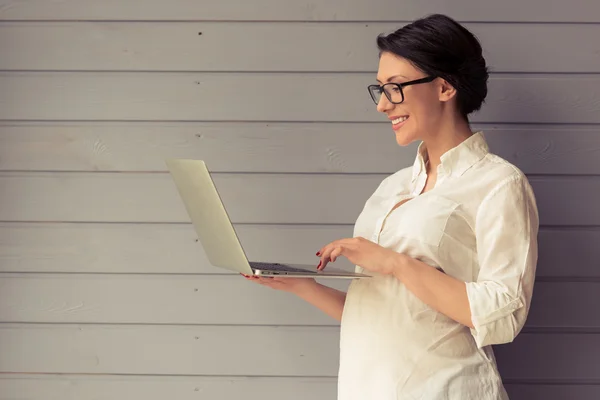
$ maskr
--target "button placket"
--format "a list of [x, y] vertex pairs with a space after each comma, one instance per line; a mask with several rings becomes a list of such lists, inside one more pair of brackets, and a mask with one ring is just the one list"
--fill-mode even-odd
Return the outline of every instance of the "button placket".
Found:
[[379, 245], [381, 235], [382, 233], [383, 227], [389, 216], [395, 209], [397, 204], [412, 197], [409, 195], [400, 195], [395, 197], [391, 204], [386, 207], [388, 210], [385, 216], [381, 217], [377, 220], [376, 227], [377, 227], [376, 231], [377, 233], [373, 235], [373, 241]]

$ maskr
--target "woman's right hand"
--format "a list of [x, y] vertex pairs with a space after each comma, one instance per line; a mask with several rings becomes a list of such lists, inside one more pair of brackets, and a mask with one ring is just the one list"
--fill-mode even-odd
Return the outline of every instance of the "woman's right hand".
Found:
[[261, 277], [245, 275], [242, 274], [246, 279], [268, 287], [274, 289], [296, 294], [300, 293], [317, 285], [317, 282], [312, 278], [292, 278], [270, 277]]

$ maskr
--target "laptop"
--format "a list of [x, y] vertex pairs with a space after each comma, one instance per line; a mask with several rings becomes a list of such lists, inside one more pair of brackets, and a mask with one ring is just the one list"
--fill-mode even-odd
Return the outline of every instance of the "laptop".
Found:
[[352, 279], [371, 276], [358, 273], [345, 271], [328, 265], [324, 270], [317, 270], [316, 265], [281, 263], [255, 260], [249, 261], [239, 239], [212, 178], [211, 174], [203, 160], [179, 159], [167, 159], [166, 165], [201, 243], [210, 262], [213, 266], [248, 275], [274, 277], [272, 276], [293, 278], [308, 277]]

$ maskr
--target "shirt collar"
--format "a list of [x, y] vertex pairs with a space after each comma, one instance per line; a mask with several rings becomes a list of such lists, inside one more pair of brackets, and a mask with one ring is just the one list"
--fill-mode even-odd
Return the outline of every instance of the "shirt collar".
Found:
[[[478, 131], [457, 146], [449, 150], [441, 156], [441, 168], [446, 174], [454, 176], [460, 176], [476, 163], [486, 156], [489, 152], [489, 148], [483, 132]], [[427, 150], [423, 141], [418, 147], [417, 155], [413, 165], [412, 176], [412, 181], [416, 180], [419, 175], [426, 172], [425, 165], [428, 159]]]

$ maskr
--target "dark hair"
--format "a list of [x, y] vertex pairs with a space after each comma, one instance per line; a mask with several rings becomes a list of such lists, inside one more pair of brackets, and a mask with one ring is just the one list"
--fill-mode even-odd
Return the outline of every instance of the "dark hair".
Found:
[[468, 30], [451, 18], [441, 14], [434, 14], [427, 17], [419, 19], [403, 27], [388, 35], [379, 35], [377, 39], [377, 45], [381, 53], [389, 52], [406, 59], [419, 69], [428, 74], [443, 78], [457, 90], [457, 108], [466, 120], [470, 113], [480, 109], [487, 95], [487, 83], [489, 71], [482, 53], [482, 48], [477, 38]]

